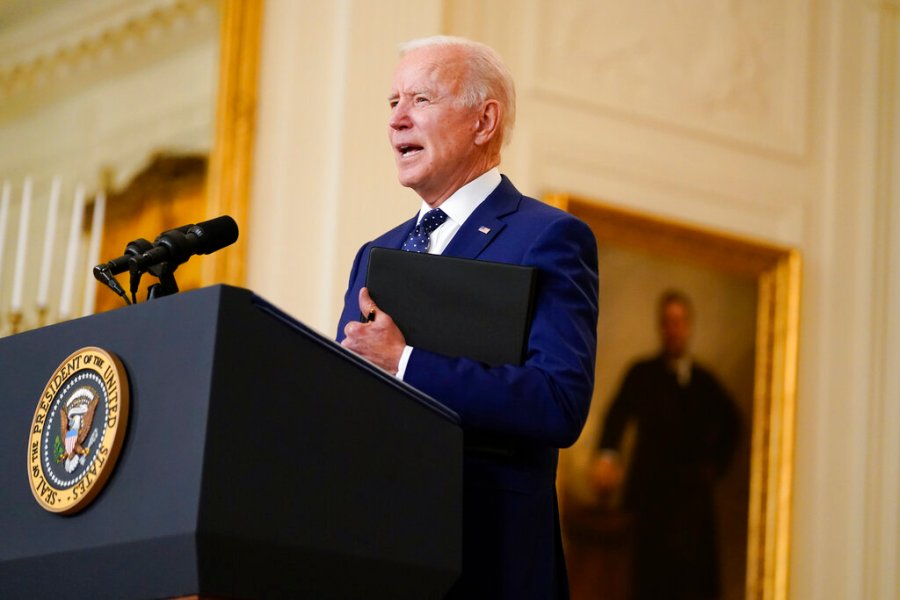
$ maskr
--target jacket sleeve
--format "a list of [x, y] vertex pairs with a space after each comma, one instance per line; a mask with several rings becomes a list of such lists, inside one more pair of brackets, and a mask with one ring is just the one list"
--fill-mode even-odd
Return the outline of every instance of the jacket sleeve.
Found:
[[357, 295], [361, 286], [357, 281], [360, 274], [360, 265], [368, 262], [364, 260], [367, 256], [371, 243], [368, 243], [360, 248], [356, 255], [351, 269], [347, 288], [344, 299], [344, 306], [340, 320], [339, 319], [335, 340], [340, 343], [345, 338], [344, 329], [347, 323], [353, 320], [358, 320], [360, 315]]
[[522, 264], [539, 268], [538, 282], [525, 362], [522, 366], [508, 365], [492, 367], [467, 358], [453, 358], [420, 349], [413, 349], [404, 380], [440, 401], [459, 414], [464, 428], [510, 437], [552, 447], [568, 447], [578, 438], [589, 410], [594, 378], [598, 305], [597, 249], [593, 234], [586, 224], [565, 214], [548, 225], [525, 252]]

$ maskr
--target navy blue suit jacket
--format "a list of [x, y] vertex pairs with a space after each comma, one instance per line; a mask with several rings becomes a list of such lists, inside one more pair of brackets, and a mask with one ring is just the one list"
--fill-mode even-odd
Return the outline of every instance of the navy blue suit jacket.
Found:
[[[522, 195], [505, 176], [496, 190], [472, 213], [442, 255], [533, 266], [539, 270], [533, 317], [524, 364], [493, 367], [465, 358], [454, 358], [414, 348], [403, 380], [458, 412], [468, 442], [471, 436], [501, 452], [468, 450], [464, 459], [463, 574], [452, 596], [462, 598], [567, 598], [567, 586], [560, 537], [555, 485], [558, 448], [570, 446], [578, 438], [588, 413], [594, 381], [598, 300], [597, 251], [595, 238], [587, 225], [569, 214]], [[364, 282], [371, 247], [400, 248], [415, 225], [415, 217], [360, 248], [353, 265], [337, 338], [342, 340], [345, 323], [359, 318], [358, 293]]]

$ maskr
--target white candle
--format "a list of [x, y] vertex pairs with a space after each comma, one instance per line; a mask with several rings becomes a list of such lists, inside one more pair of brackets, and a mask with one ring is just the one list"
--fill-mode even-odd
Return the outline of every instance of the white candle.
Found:
[[60, 302], [59, 315], [62, 320], [71, 317], [73, 287], [78, 249], [83, 217], [85, 192], [83, 185], [79, 184], [76, 188], [73, 209], [71, 217], [62, 290]]
[[93, 314], [95, 306], [96, 292], [96, 281], [92, 273], [93, 266], [98, 263], [102, 238], [106, 202], [105, 193], [101, 190], [96, 193], [88, 253], [87, 276], [84, 289], [83, 316]]
[[12, 291], [11, 312], [18, 313], [22, 311], [25, 268], [25, 263], [27, 248], [32, 185], [31, 177], [26, 177], [23, 186], [22, 203], [20, 211], [19, 230]]
[[11, 188], [8, 181], [4, 181], [2, 188], [2, 194], [0, 194], [0, 286], [2, 286], [3, 259], [5, 243], [5, 237], [11, 192]]
[[47, 218], [45, 229], [43, 251], [37, 299], [37, 305], [39, 309], [46, 309], [48, 305], [48, 294], [51, 266], [56, 235], [58, 208], [61, 183], [59, 177], [55, 177], [52, 182]]

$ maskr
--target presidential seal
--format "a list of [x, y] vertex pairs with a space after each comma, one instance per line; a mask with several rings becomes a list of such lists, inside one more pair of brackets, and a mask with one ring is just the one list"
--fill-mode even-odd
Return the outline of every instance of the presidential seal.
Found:
[[129, 390], [127, 375], [122, 364], [116, 356], [96, 347], [85, 347], [75, 352], [63, 361], [50, 378], [41, 396], [32, 422], [28, 445], [28, 477], [33, 495], [42, 508], [55, 513], [72, 514], [86, 507], [99, 493], [112, 471], [122, 445], [128, 418]]

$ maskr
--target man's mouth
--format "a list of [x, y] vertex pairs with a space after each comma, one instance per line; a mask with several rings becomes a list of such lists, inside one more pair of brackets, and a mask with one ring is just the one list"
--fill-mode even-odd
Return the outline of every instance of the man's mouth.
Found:
[[424, 149], [420, 146], [412, 144], [402, 144], [397, 146], [398, 151], [402, 157], [406, 157], [411, 156], [423, 150]]

